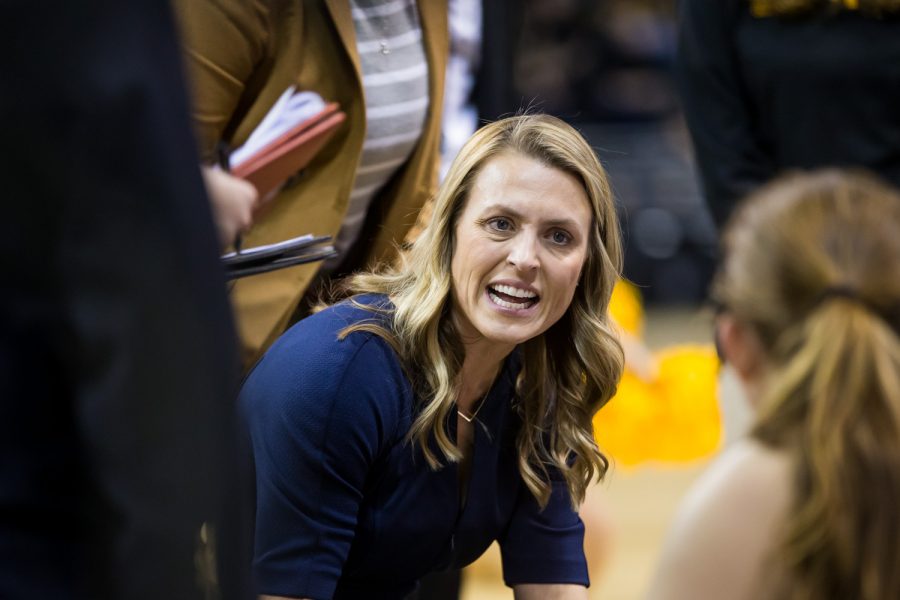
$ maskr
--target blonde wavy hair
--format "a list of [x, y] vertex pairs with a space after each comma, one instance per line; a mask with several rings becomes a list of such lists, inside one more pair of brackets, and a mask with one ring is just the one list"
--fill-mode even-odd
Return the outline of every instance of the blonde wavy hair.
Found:
[[[455, 229], [472, 185], [486, 163], [502, 153], [517, 153], [572, 175], [582, 184], [592, 210], [593, 220], [586, 259], [572, 303], [561, 319], [541, 335], [522, 344], [522, 367], [516, 382], [517, 400], [516, 409], [523, 423], [517, 439], [519, 469], [525, 484], [543, 507], [551, 494], [549, 467], [556, 467], [565, 479], [574, 506], [580, 503], [591, 480], [604, 477], [609, 465], [592, 436], [592, 416], [613, 396], [623, 368], [623, 352], [606, 313], [613, 287], [620, 275], [622, 256], [619, 227], [613, 197], [604, 170], [590, 146], [576, 130], [559, 119], [547, 115], [533, 114], [505, 118], [482, 128], [462, 147], [437, 195], [431, 221], [396, 267], [354, 275], [341, 285], [341, 294], [384, 293], [392, 300], [389, 329], [376, 320], [359, 323], [342, 331], [342, 337], [354, 331], [370, 331], [387, 340], [398, 354], [421, 404], [407, 438], [417, 442], [431, 468], [440, 468], [443, 460], [457, 462], [462, 456], [448, 435], [447, 420], [454, 416], [464, 349], [450, 317], [452, 298], [451, 262], [455, 246]], [[434, 438], [438, 454], [428, 443]]]
[[724, 262], [711, 288], [714, 299], [756, 331], [766, 351], [769, 370], [752, 436], [766, 445], [789, 452], [795, 458], [794, 501], [783, 530], [785, 534], [775, 560], [789, 568], [787, 598], [806, 599], [835, 598], [900, 599], [900, 389], [900, 194], [866, 174], [830, 170], [811, 174], [791, 176], [763, 189], [746, 203], [727, 228], [724, 238]]

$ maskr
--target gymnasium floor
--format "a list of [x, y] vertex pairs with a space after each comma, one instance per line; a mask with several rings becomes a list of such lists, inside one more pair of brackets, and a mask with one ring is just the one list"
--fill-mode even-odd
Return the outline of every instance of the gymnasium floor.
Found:
[[[665, 533], [683, 495], [712, 458], [679, 465], [645, 465], [629, 468], [616, 468], [611, 471], [606, 481], [595, 488], [588, 500], [605, 518], [609, 528], [604, 538], [608, 543], [605, 559], [590, 562], [600, 565], [592, 570], [589, 593], [591, 600], [632, 600], [641, 598], [650, 582]], [[648, 311], [645, 341], [653, 349], [684, 342], [710, 343], [711, 317], [702, 310], [685, 308]], [[496, 546], [465, 572], [462, 600], [513, 600], [512, 590], [503, 586], [498, 553]], [[720, 404], [723, 416], [725, 446], [746, 428], [748, 414], [734, 382], [726, 368], [720, 379]]]

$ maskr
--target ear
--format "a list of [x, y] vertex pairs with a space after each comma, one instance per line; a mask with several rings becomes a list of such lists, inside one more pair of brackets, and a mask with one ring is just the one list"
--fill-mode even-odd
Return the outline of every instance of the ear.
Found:
[[758, 381], [765, 363], [765, 352], [758, 335], [750, 326], [726, 312], [716, 317], [716, 333], [719, 346], [725, 361], [732, 365], [745, 386], [752, 385]]

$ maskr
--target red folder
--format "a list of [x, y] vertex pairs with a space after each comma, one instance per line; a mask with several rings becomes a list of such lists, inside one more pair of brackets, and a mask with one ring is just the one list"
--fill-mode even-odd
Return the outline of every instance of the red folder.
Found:
[[247, 180], [255, 186], [260, 196], [265, 196], [299, 171], [304, 168], [332, 136], [347, 117], [336, 103], [331, 103], [314, 116], [296, 125], [261, 149], [251, 157], [232, 169], [232, 174]]

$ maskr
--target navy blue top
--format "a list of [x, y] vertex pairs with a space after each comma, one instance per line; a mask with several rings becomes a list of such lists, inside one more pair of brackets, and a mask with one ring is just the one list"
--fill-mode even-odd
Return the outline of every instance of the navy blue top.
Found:
[[[418, 579], [429, 572], [465, 566], [480, 556], [495, 539], [500, 541], [505, 583], [589, 583], [583, 551], [583, 527], [560, 475], [555, 475], [550, 503], [542, 512], [518, 474], [515, 440], [521, 421], [512, 408], [517, 361], [514, 354], [508, 359], [477, 417], [466, 508], [460, 509], [457, 465], [451, 464], [435, 472], [429, 468], [417, 444], [403, 441], [412, 423], [415, 403], [412, 389], [396, 354], [383, 339], [367, 332], [355, 332], [338, 342], [338, 332], [352, 323], [381, 318], [346, 301], [299, 322], [276, 342], [250, 375], [241, 393], [241, 403], [250, 428], [256, 464], [257, 507], [255, 572], [260, 593], [309, 598], [402, 598], [414, 589]], [[360, 302], [389, 304], [382, 296], [359, 296]], [[456, 419], [449, 419], [449, 431], [455, 439]]]

